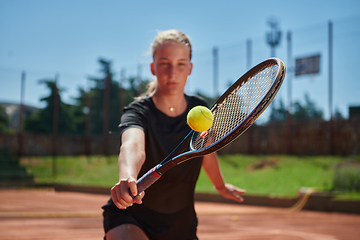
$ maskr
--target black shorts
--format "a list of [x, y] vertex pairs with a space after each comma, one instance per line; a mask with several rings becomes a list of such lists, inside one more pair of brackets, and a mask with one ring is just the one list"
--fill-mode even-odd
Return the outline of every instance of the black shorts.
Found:
[[134, 205], [124, 210], [118, 209], [110, 199], [108, 203], [102, 207], [104, 209], [103, 216], [103, 224], [105, 233], [106, 233], [113, 228], [125, 224], [133, 224], [141, 228], [150, 240], [193, 240], [198, 239], [196, 235], [198, 222], [193, 205], [174, 213], [169, 214], [159, 213], [154, 211], [143, 205], [134, 204]]

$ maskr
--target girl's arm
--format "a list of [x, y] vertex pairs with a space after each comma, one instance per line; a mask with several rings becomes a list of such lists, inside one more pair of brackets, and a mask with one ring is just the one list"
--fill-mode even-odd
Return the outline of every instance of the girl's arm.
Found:
[[219, 165], [217, 155], [216, 153], [212, 153], [203, 157], [203, 161], [202, 166], [210, 180], [214, 186], [215, 189], [225, 198], [232, 199], [239, 202], [243, 202], [245, 200], [240, 196], [246, 192], [246, 191], [242, 189], [240, 189], [230, 184], [226, 184], [222, 175]]
[[140, 193], [141, 194], [134, 199], [129, 195], [128, 189], [130, 188], [131, 193], [135, 196], [137, 195], [137, 187], [136, 182], [138, 174], [145, 160], [145, 135], [142, 129], [136, 128], [130, 128], [125, 130], [122, 134], [121, 139], [122, 144], [121, 144], [119, 157], [118, 161], [119, 173], [119, 181], [111, 190], [111, 196], [114, 203], [118, 208], [123, 209], [133, 205], [134, 202], [140, 204], [142, 203], [141, 199], [144, 197], [144, 192]]

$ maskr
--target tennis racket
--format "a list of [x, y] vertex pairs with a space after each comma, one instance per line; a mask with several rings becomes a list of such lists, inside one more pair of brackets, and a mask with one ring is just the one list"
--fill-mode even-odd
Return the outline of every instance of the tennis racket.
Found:
[[[279, 58], [271, 58], [262, 62], [251, 69], [235, 82], [213, 105], [210, 109], [213, 115], [213, 123], [210, 129], [208, 129], [206, 135], [195, 131], [191, 131], [172, 153], [158, 165], [151, 169], [140, 178], [137, 182], [138, 193], [140, 193], [149, 187], [154, 183], [167, 171], [175, 166], [193, 158], [203, 156], [215, 152], [219, 150], [233, 141], [248, 129], [270, 104], [279, 90], [283, 82], [286, 70], [284, 63]], [[191, 137], [190, 144], [190, 150], [171, 158], [173, 154], [182, 144], [188, 137]]]

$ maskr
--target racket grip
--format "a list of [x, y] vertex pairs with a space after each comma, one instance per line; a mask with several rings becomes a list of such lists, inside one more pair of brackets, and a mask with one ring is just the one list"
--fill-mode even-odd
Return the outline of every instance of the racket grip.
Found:
[[[137, 184], [137, 188], [138, 194], [145, 190], [158, 180], [161, 176], [160, 174], [156, 172], [157, 166], [155, 166], [155, 167], [151, 169], [139, 179], [138, 178]], [[132, 197], [134, 198], [137, 196], [133, 196], [129, 187], [129, 192]]]

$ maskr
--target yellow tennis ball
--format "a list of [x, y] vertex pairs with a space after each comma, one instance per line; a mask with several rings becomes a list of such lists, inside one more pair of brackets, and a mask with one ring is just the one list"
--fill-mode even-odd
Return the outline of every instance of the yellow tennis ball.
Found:
[[192, 129], [197, 132], [203, 132], [207, 130], [212, 126], [213, 120], [213, 116], [211, 111], [207, 108], [203, 106], [196, 106], [189, 111], [187, 115], [187, 122], [191, 129]]

